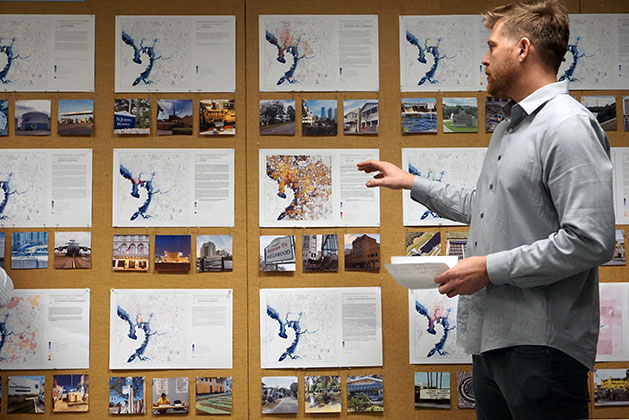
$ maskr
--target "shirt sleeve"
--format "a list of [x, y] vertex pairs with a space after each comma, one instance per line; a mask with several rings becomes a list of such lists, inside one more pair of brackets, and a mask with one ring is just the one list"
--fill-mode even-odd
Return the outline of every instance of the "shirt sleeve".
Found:
[[543, 171], [542, 180], [556, 211], [556, 215], [548, 215], [559, 219], [559, 228], [547, 237], [526, 245], [488, 255], [486, 264], [491, 283], [499, 285], [506, 284], [524, 288], [544, 286], [589, 269], [608, 261], [613, 255], [615, 244], [615, 221], [612, 194], [612, 166], [609, 156], [609, 147], [602, 129], [585, 115], [577, 115], [565, 120], [547, 132], [540, 156]]
[[440, 216], [462, 223], [469, 224], [471, 219], [472, 209], [476, 190], [464, 188], [459, 188], [452, 185], [430, 180], [426, 178], [415, 176], [411, 192], [411, 198], [416, 201], [424, 205], [430, 210], [436, 213]]

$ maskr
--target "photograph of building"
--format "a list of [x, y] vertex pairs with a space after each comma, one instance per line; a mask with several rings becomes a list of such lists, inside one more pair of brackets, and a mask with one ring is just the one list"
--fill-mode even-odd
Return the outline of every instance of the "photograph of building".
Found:
[[433, 133], [437, 133], [437, 119], [436, 98], [402, 98], [401, 103], [402, 134]]
[[594, 372], [594, 401], [596, 406], [624, 406], [629, 405], [629, 369], [596, 369]]
[[12, 232], [11, 257], [11, 269], [40, 269], [48, 267], [48, 232]]
[[624, 96], [623, 99], [623, 118], [624, 132], [629, 131], [629, 96]]
[[337, 102], [334, 100], [302, 100], [302, 135], [307, 136], [333, 136], [337, 135]]
[[198, 235], [196, 239], [196, 262], [197, 272], [214, 272], [233, 271], [232, 240], [232, 235]]
[[446, 232], [446, 256], [457, 256], [459, 260], [466, 257], [466, 251], [468, 235], [468, 232]]
[[295, 135], [296, 129], [296, 124], [295, 119], [296, 115], [295, 100], [260, 100], [259, 116], [260, 118], [260, 135]]
[[0, 136], [7, 136], [9, 127], [8, 123], [9, 121], [9, 101], [5, 99], [0, 99]]
[[347, 376], [347, 398], [348, 412], [380, 412], [384, 411], [384, 399], [382, 375], [354, 376]]
[[186, 273], [190, 271], [191, 243], [191, 235], [155, 235], [155, 245], [154, 264], [155, 272], [162, 273]]
[[5, 256], [4, 258], [5, 252], [5, 244], [6, 239], [5, 232], [0, 232], [0, 267], [4, 268], [5, 260]]
[[378, 134], [379, 119], [378, 102], [377, 98], [372, 100], [344, 100], [343, 103], [344, 125], [344, 134]]
[[200, 101], [200, 120], [199, 135], [234, 135], [236, 132], [236, 120], [235, 101], [232, 99], [209, 99]]
[[626, 263], [625, 239], [624, 237], [625, 231], [621, 229], [616, 229], [615, 233], [616, 239], [614, 254], [611, 260], [606, 263], [601, 265], [616, 266], [621, 265], [625, 265]]
[[415, 407], [422, 408], [427, 408], [450, 409], [451, 402], [450, 399], [450, 372], [415, 372]]
[[118, 234], [113, 236], [113, 248], [112, 271], [135, 271], [146, 272], [149, 268], [149, 255], [150, 239], [148, 235], [126, 235]]
[[338, 238], [336, 234], [326, 234], [324, 235], [303, 235], [302, 240], [302, 266], [304, 272], [338, 271]]
[[60, 99], [58, 102], [58, 136], [92, 136], [94, 131], [94, 101], [91, 99], [80, 99], [66, 100]]
[[345, 234], [344, 243], [345, 270], [372, 271], [378, 271], [380, 268], [380, 234]]
[[196, 377], [196, 415], [217, 414], [232, 414], [232, 377]]
[[8, 376], [8, 395], [7, 414], [26, 413], [39, 414], [45, 413], [45, 376]]
[[193, 123], [193, 100], [165, 99], [157, 99], [157, 133], [159, 136], [166, 135], [192, 135]]
[[51, 134], [51, 100], [15, 100], [15, 136], [47, 136]]

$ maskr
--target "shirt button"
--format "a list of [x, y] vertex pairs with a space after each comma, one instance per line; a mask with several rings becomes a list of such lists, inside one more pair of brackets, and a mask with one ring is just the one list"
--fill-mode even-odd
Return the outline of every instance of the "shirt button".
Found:
[[477, 245], [477, 241], [475, 241], [474, 244], [475, 248]]
[[499, 155], [497, 159], [498, 159], [499, 162], [501, 159], [501, 155]]
[[480, 213], [480, 218], [484, 218], [484, 213]]
[[489, 184], [489, 189], [492, 190], [493, 188], [493, 184]]
[[508, 131], [508, 133], [513, 133], [513, 128], [509, 128]]

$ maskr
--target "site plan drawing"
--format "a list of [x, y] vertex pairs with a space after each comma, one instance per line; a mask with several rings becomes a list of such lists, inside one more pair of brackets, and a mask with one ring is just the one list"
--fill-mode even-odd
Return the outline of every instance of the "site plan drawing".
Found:
[[435, 289], [424, 289], [420, 290], [409, 290], [409, 340], [410, 364], [432, 364], [443, 363], [447, 364], [458, 363], [471, 363], [471, 356], [467, 354], [456, 344], [457, 328], [457, 311], [458, 297], [452, 298], [442, 295]]
[[379, 287], [260, 289], [260, 332], [261, 368], [298, 368], [321, 367], [382, 366], [382, 339], [381, 294]]
[[[486, 150], [485, 148], [402, 148], [402, 168], [414, 175], [426, 178], [436, 182], [440, 182], [466, 188], [475, 188], [476, 182], [479, 175]], [[411, 199], [410, 190], [404, 190], [403, 195], [403, 222], [405, 226], [425, 226], [462, 225], [457, 222], [443, 218]]]
[[152, 226], [234, 226], [234, 149], [114, 149], [113, 188], [113, 226], [141, 227]]
[[111, 289], [110, 321], [110, 369], [171, 369], [232, 368], [232, 318], [233, 294], [232, 289]]
[[40, 369], [89, 369], [90, 299], [90, 289], [16, 289], [10, 302], [6, 307], [0, 308], [0, 369], [5, 370]]
[[379, 190], [366, 188], [365, 183], [372, 175], [356, 171], [356, 163], [368, 159], [378, 159], [379, 153], [378, 149], [259, 149], [259, 161], [260, 227], [348, 226], [379, 226]]
[[235, 16], [116, 16], [116, 48], [115, 85], [116, 92], [235, 92]]
[[379, 91], [378, 57], [378, 15], [259, 15], [259, 53], [260, 91]]
[[0, 15], [0, 91], [11, 91], [16, 92], [39, 91], [94, 92], [94, 54], [95, 20], [94, 15]]
[[92, 202], [92, 149], [3, 149], [0, 155], [0, 227], [90, 227], [92, 222], [91, 218]]

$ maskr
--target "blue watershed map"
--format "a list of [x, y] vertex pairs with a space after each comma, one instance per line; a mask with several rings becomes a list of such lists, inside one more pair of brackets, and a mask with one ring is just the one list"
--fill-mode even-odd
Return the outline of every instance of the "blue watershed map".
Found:
[[308, 333], [316, 333], [308, 331], [308, 329], [303, 330], [300, 324], [300, 320], [302, 316], [302, 312], [299, 313], [297, 320], [289, 320], [290, 311], [287, 313], [284, 320], [282, 320], [279, 313], [269, 305], [267, 305], [267, 315], [278, 322], [279, 328], [278, 336], [283, 339], [288, 339], [287, 328], [292, 329], [295, 334], [295, 338], [289, 347], [287, 347], [285, 352], [279, 357], [278, 361], [280, 362], [286, 359], [287, 357], [291, 359], [297, 359], [301, 357], [295, 354], [301, 335]]
[[8, 216], [4, 214], [6, 208], [9, 200], [10, 195], [17, 194], [22, 194], [27, 191], [19, 192], [11, 189], [10, 183], [13, 173], [9, 173], [6, 180], [0, 180], [0, 190], [3, 194], [2, 201], [0, 201], [0, 220], [8, 219]]
[[277, 82], [276, 85], [280, 85], [286, 82], [291, 84], [299, 82], [299, 80], [294, 79], [294, 74], [300, 60], [308, 58], [306, 53], [302, 51], [300, 47], [301, 41], [299, 37], [296, 38], [290, 34], [289, 29], [284, 29], [282, 33], [279, 37], [266, 30], [265, 38], [267, 42], [277, 47], [277, 55], [276, 59], [279, 63], [286, 64], [285, 52], [292, 56], [293, 62], [291, 66]]
[[[580, 80], [574, 76], [574, 74], [577, 68], [579, 60], [582, 58], [590, 58], [595, 55], [588, 55], [585, 53], [579, 51], [579, 47], [578, 45], [582, 37], [576, 36], [574, 44], [569, 44], [567, 54], [571, 54], [572, 60], [570, 66], [565, 70], [563, 75], [559, 77], [559, 81], [567, 80], [571, 82], [577, 82]], [[566, 63], [566, 56], [561, 60]]]
[[156, 174], [155, 172], [152, 173], [150, 179], [142, 179], [142, 172], [135, 178], [130, 171], [122, 165], [120, 165], [120, 174], [131, 182], [132, 186], [130, 195], [134, 198], [140, 199], [139, 188], [144, 188], [147, 193], [147, 197], [145, 201], [130, 218], [131, 222], [141, 216], [144, 220], [153, 217], [147, 213], [154, 194], [163, 193], [167, 193], [154, 188], [153, 184], [153, 180]]
[[418, 82], [419, 87], [427, 82], [431, 84], [436, 84], [440, 82], [435, 76], [440, 61], [444, 59], [450, 59], [455, 58], [446, 55], [442, 55], [439, 51], [439, 46], [441, 42], [441, 37], [434, 40], [431, 38], [426, 38], [422, 45], [419, 39], [408, 30], [406, 33], [406, 40], [412, 45], [416, 46], [418, 49], [418, 56], [417, 61], [423, 64], [427, 64], [426, 54], [427, 54], [433, 57], [433, 63], [430, 68]]
[[150, 75], [153, 69], [156, 60], [166, 60], [170, 57], [162, 57], [161, 55], [157, 55], [155, 46], [159, 40], [156, 38], [152, 40], [152, 44], [146, 46], [144, 43], [146, 39], [140, 39], [140, 45], [138, 46], [134, 38], [123, 30], [122, 33], [122, 41], [133, 49], [133, 57], [132, 61], [137, 64], [143, 64], [141, 56], [143, 54], [148, 55], [148, 62], [147, 66], [133, 82], [132, 85], [135, 86], [142, 82], [145, 84], [155, 84], [150, 78]]
[[6, 328], [7, 321], [9, 317], [9, 313], [6, 313], [4, 319], [5, 320], [0, 321], [0, 361], [6, 361], [7, 359], [3, 357], [2, 356], [2, 351], [8, 336], [15, 335], [13, 331], [8, 331], [7, 326]]
[[[430, 169], [426, 175], [422, 175], [421, 171], [415, 167], [411, 163], [408, 166], [408, 171], [413, 175], [424, 177], [433, 181], [442, 182], [443, 177], [446, 173], [446, 170], [441, 170], [438, 175]], [[439, 215], [429, 210], [426, 210], [419, 219], [423, 220], [429, 217], [435, 218], [439, 218]]]
[[13, 83], [7, 76], [10, 70], [14, 60], [21, 59], [28, 59], [28, 56], [23, 57], [19, 54], [15, 55], [13, 49], [16, 38], [12, 38], [9, 44], [5, 44], [2, 38], [0, 38], [0, 54], [4, 54], [6, 57], [6, 63], [4, 67], [0, 71], [0, 81], [4, 84], [8, 84]]
[[145, 336], [144, 340], [140, 346], [129, 356], [127, 363], [130, 363], [137, 358], [138, 360], [147, 361], [151, 359], [144, 355], [150, 339], [154, 335], [162, 335], [167, 334], [162, 332], [152, 330], [151, 325], [153, 314], [149, 314], [147, 321], [140, 321], [140, 314], [137, 314], [134, 322], [131, 318], [127, 311], [118, 305], [117, 308], [117, 316], [124, 321], [128, 323], [129, 327], [128, 337], [133, 340], [137, 340], [138, 338], [136, 333], [136, 329], [140, 329], [144, 332]]
[[450, 326], [449, 316], [452, 309], [447, 309], [447, 311], [438, 310], [434, 310], [432, 314], [430, 314], [426, 307], [416, 300], [415, 305], [415, 309], [420, 315], [425, 316], [428, 322], [428, 326], [427, 331], [429, 334], [436, 335], [435, 325], [441, 324], [443, 328], [443, 334], [440, 339], [428, 353], [426, 357], [432, 357], [435, 353], [444, 356], [449, 354], [444, 348], [449, 335], [449, 331], [455, 329], [455, 326]]

